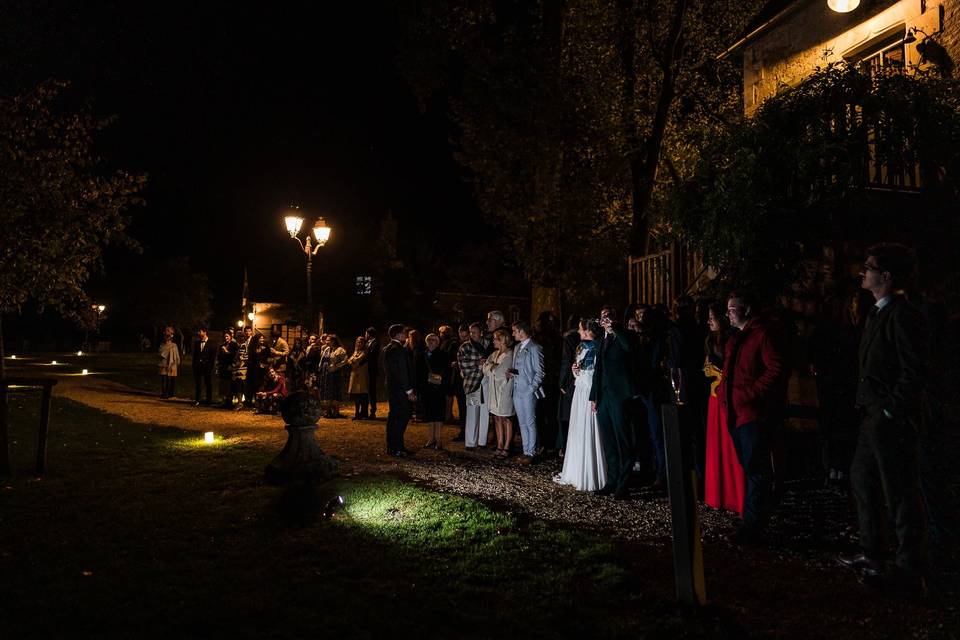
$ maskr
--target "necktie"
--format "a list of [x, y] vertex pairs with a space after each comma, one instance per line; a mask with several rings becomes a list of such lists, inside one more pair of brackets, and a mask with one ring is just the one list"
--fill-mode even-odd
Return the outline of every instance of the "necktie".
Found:
[[875, 304], [872, 308], [867, 317], [867, 320], [865, 326], [865, 331], [869, 331], [873, 323], [877, 319], [880, 309]]

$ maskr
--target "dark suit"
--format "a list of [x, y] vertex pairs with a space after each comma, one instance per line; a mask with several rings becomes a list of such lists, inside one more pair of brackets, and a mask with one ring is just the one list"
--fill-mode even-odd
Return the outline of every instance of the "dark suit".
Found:
[[406, 349], [397, 340], [392, 340], [382, 351], [385, 370], [389, 404], [389, 411], [386, 430], [387, 452], [391, 454], [404, 449], [403, 436], [412, 413], [412, 404], [407, 392], [415, 390], [415, 381], [410, 352]]
[[367, 356], [366, 356], [368, 380], [368, 395], [367, 400], [369, 404], [369, 409], [366, 414], [372, 419], [376, 417], [377, 405], [378, 379], [380, 359], [380, 344], [378, 338], [374, 338], [368, 342], [366, 349]]
[[897, 541], [896, 564], [907, 572], [922, 572], [925, 562], [925, 529], [923, 512], [920, 501], [918, 463], [918, 420], [927, 359], [924, 321], [919, 311], [902, 296], [893, 296], [883, 309], [871, 312], [860, 343], [857, 405], [863, 416], [851, 470], [851, 484], [857, 507], [860, 531], [860, 543], [866, 555], [876, 559], [882, 557], [884, 549], [885, 510], [881, 495], [885, 496], [890, 519], [894, 522]]
[[562, 337], [562, 349], [558, 385], [561, 392], [558, 409], [558, 419], [559, 425], [556, 446], [561, 451], [565, 449], [573, 395], [575, 390], [575, 378], [571, 369], [573, 363], [576, 356], [576, 352], [581, 340], [578, 331], [570, 330]]
[[618, 493], [625, 493], [634, 461], [635, 438], [628, 412], [628, 402], [636, 394], [633, 347], [630, 338], [623, 329], [617, 327], [603, 337], [596, 358], [593, 384], [591, 388], [590, 400], [596, 403], [597, 421], [603, 447], [607, 470], [607, 486], [603, 488]]
[[192, 366], [195, 384], [195, 401], [201, 402], [201, 380], [205, 391], [205, 403], [210, 404], [212, 400], [212, 374], [217, 352], [217, 347], [210, 338], [202, 342], [198, 339], [194, 341], [192, 355]]

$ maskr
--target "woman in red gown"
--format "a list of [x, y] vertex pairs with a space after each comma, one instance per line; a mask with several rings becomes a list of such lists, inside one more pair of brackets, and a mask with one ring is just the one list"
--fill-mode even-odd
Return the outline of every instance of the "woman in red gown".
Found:
[[727, 427], [727, 413], [725, 405], [717, 395], [717, 388], [721, 383], [725, 344], [727, 337], [723, 314], [717, 303], [709, 306], [708, 324], [710, 331], [705, 344], [706, 357], [703, 374], [712, 379], [707, 418], [704, 496], [706, 504], [717, 509], [726, 509], [742, 515], [745, 478]]

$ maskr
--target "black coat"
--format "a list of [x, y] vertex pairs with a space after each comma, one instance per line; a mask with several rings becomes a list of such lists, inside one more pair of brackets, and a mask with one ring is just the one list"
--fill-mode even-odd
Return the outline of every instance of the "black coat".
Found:
[[218, 346], [212, 340], [208, 338], [202, 352], [201, 349], [201, 341], [198, 339], [194, 341], [192, 355], [192, 366], [193, 370], [205, 373], [211, 373], [215, 364], [218, 350]]
[[379, 369], [381, 352], [379, 339], [375, 338], [366, 346], [367, 357], [366, 361], [368, 365], [368, 372], [371, 377], [375, 377]]
[[612, 335], [599, 337], [593, 382], [589, 399], [599, 404], [604, 401], [622, 403], [636, 395], [637, 391], [635, 378], [636, 346], [629, 332], [615, 325]]
[[915, 420], [919, 414], [921, 394], [924, 388], [927, 361], [925, 323], [920, 311], [902, 296], [897, 295], [875, 316], [868, 319], [859, 348], [859, 375], [857, 391], [857, 405], [875, 411], [887, 410], [895, 419]]
[[572, 372], [571, 368], [576, 356], [576, 351], [581, 341], [577, 330], [570, 330], [563, 336], [559, 375], [559, 388], [561, 392], [557, 418], [561, 421], [569, 421], [573, 395], [575, 390], [575, 377]]
[[386, 377], [386, 384], [389, 396], [396, 398], [406, 397], [407, 391], [415, 390], [415, 380], [412, 361], [410, 352], [399, 343], [392, 340], [383, 350], [382, 354]]

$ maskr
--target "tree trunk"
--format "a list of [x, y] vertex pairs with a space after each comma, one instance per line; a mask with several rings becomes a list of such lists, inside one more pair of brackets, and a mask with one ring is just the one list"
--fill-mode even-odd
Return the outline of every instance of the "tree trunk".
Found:
[[[675, 66], [681, 50], [685, 13], [687, 4], [687, 0], [676, 0], [675, 9], [671, 24], [662, 62], [663, 77], [653, 122], [644, 148], [642, 158], [637, 162], [631, 162], [633, 191], [633, 221], [631, 237], [631, 251], [636, 255], [645, 255], [649, 249], [649, 207], [655, 186], [665, 131], [669, 121], [669, 114], [675, 95]], [[633, 171], [634, 166], [638, 166], [639, 172]]]
[[6, 377], [5, 353], [5, 349], [3, 331], [2, 320], [3, 316], [0, 312], [0, 378]]

